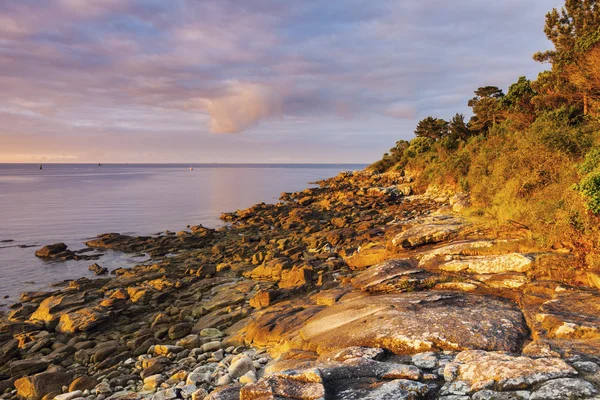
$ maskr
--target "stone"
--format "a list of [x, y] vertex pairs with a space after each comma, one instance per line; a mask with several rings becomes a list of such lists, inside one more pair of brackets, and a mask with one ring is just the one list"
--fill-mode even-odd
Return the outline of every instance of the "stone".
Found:
[[143, 389], [146, 390], [154, 390], [158, 388], [164, 381], [164, 377], [160, 374], [154, 374], [156, 375], [151, 375], [144, 378], [143, 381], [144, 384]]
[[436, 353], [430, 352], [424, 352], [426, 353], [421, 353], [413, 355], [411, 360], [413, 364], [420, 368], [429, 369], [435, 369], [438, 365], [438, 358]]
[[180, 346], [186, 349], [191, 350], [200, 346], [200, 339], [199, 335], [195, 334], [191, 334], [184, 337], [177, 341], [175, 345]]
[[307, 373], [302, 372], [291, 371], [287, 373], [278, 373], [263, 378], [254, 383], [247, 384], [240, 391], [240, 400], [247, 400], [267, 398], [288, 398], [310, 400], [324, 399], [325, 395], [325, 389], [320, 375], [310, 371]]
[[169, 328], [168, 333], [169, 339], [174, 340], [176, 340], [184, 337], [190, 333], [192, 329], [192, 325], [186, 322], [182, 322], [184, 323], [179, 323], [174, 325]]
[[108, 395], [112, 394], [112, 390], [110, 384], [107, 382], [101, 382], [93, 389], [95, 389], [97, 394], [100, 395]]
[[213, 328], [205, 328], [200, 331], [200, 336], [202, 337], [219, 338], [224, 336], [223, 331], [222, 333], [219, 329]]
[[187, 377], [186, 381], [186, 385], [190, 385], [192, 384], [198, 386], [203, 383], [210, 383], [211, 379], [211, 373], [212, 372], [209, 371], [205, 372], [191, 372]]
[[490, 384], [493, 389], [501, 391], [526, 389], [544, 381], [576, 375], [576, 371], [563, 360], [556, 358], [542, 358], [534, 359], [522, 356], [514, 356], [500, 352], [487, 352], [479, 350], [469, 350], [459, 353], [453, 362], [446, 365], [443, 375], [447, 375], [446, 370], [455, 370], [450, 375], [454, 375], [454, 379], [467, 382], [473, 391], [487, 389]]
[[484, 390], [473, 393], [472, 400], [530, 400], [531, 392], [527, 391], [499, 392], [490, 390]]
[[67, 333], [87, 332], [91, 330], [106, 321], [109, 317], [101, 311], [89, 308], [85, 308], [72, 312], [63, 314], [60, 318], [59, 322], [56, 328], [56, 332]]
[[356, 388], [352, 387], [345, 387], [340, 390], [336, 390], [333, 398], [344, 400], [416, 400], [425, 398], [431, 389], [425, 384], [409, 380], [399, 379], [387, 382], [377, 382], [365, 388], [361, 387]]
[[85, 375], [77, 378], [71, 383], [68, 390], [72, 392], [78, 390], [82, 391], [89, 390], [93, 389], [98, 383], [98, 382], [95, 378]]
[[330, 362], [334, 361], [339, 362], [343, 362], [347, 360], [359, 358], [374, 360], [381, 360], [385, 355], [386, 351], [380, 348], [364, 347], [354, 346], [356, 347], [349, 347], [335, 352], [323, 354], [317, 359], [322, 362]]
[[385, 246], [374, 245], [372, 246], [365, 246], [360, 248], [360, 251], [355, 252], [350, 255], [342, 257], [350, 269], [355, 270], [362, 270], [382, 262], [388, 255], [388, 251]]
[[283, 289], [300, 287], [311, 283], [312, 279], [313, 270], [309, 267], [304, 266], [302, 267], [294, 267], [288, 270], [283, 270], [281, 274], [281, 279], [278, 283], [279, 288]]
[[68, 373], [56, 371], [58, 372], [44, 372], [31, 376], [24, 377], [16, 380], [14, 385], [17, 390], [17, 394], [20, 398], [28, 400], [41, 400], [46, 394], [57, 391], [61, 392], [63, 386], [67, 386], [72, 379]]
[[221, 342], [219, 341], [213, 341], [206, 343], [201, 346], [202, 350], [206, 353], [216, 351], [220, 349], [221, 349]]
[[240, 395], [241, 385], [227, 385], [229, 386], [219, 387], [212, 391], [208, 396], [203, 399], [205, 400], [240, 400]]
[[382, 379], [391, 379], [389, 380], [398, 379], [407, 379], [416, 381], [421, 379], [422, 375], [421, 370], [417, 367], [413, 365], [407, 365], [399, 364], [390, 369], [386, 373], [382, 375]]
[[156, 392], [154, 396], [153, 395], [152, 400], [169, 400], [178, 398], [178, 389], [176, 388], [169, 388], [164, 390]]
[[239, 382], [242, 384], [247, 384], [256, 382], [257, 378], [255, 372], [253, 371], [249, 371], [243, 375], [239, 378]]
[[243, 375], [250, 371], [256, 372], [254, 367], [252, 359], [248, 357], [242, 357], [231, 363], [228, 369], [229, 374], [233, 379], [238, 378]]
[[176, 354], [181, 352], [185, 350], [184, 347], [172, 345], [155, 345], [154, 348], [154, 354], [157, 355], [163, 355], [165, 356], [172, 353]]
[[217, 379], [215, 386], [222, 386], [231, 384], [233, 381], [230, 375], [228, 374], [226, 374]]
[[198, 389], [192, 393], [191, 399], [194, 400], [204, 400], [208, 395], [208, 394], [205, 389], [201, 388]]
[[88, 271], [89, 270], [95, 273], [95, 275], [104, 275], [108, 273], [108, 268], [102, 267], [99, 264], [95, 263], [88, 267]]
[[87, 301], [85, 292], [79, 292], [74, 294], [50, 296], [42, 301], [36, 311], [31, 315], [30, 320], [35, 321], [42, 321], [46, 323], [46, 325], [53, 328], [56, 323], [59, 319], [61, 315], [61, 311], [80, 306], [84, 304]]
[[465, 272], [479, 274], [497, 274], [511, 272], [515, 272], [522, 273], [531, 270], [533, 263], [533, 258], [529, 256], [517, 253], [512, 254], [485, 256], [478, 256], [462, 257], [443, 263], [440, 267], [441, 270], [451, 272]]
[[531, 395], [530, 400], [566, 400], [590, 397], [595, 395], [599, 392], [592, 384], [584, 380], [575, 378], [562, 378], [548, 381], [544, 383], [536, 390]]
[[13, 377], [19, 377], [33, 374], [41, 372], [47, 368], [50, 363], [46, 360], [36, 359], [26, 359], [22, 360], [17, 360], [10, 363], [10, 375]]
[[71, 392], [61, 394], [54, 397], [54, 400], [72, 400], [77, 398], [82, 397], [82, 391], [78, 390], [74, 391], [69, 391]]
[[518, 351], [528, 331], [520, 311], [516, 306], [506, 301], [490, 297], [461, 293], [437, 292], [417, 292], [369, 296], [340, 302], [321, 311], [308, 320], [300, 330], [299, 336], [319, 353], [331, 352], [350, 346], [361, 346], [385, 348], [399, 354], [413, 354], [426, 351], [445, 350], [459, 350], [471, 348], [489, 350]]
[[67, 247], [68, 246], [63, 243], [55, 243], [57, 244], [47, 245], [36, 251], [35, 254], [37, 257], [46, 258], [50, 258], [66, 251], [67, 251]]

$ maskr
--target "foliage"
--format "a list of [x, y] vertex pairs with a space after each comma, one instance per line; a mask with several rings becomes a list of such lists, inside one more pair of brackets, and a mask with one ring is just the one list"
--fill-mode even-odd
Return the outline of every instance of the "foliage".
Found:
[[430, 138], [435, 140], [440, 139], [445, 136], [448, 132], [448, 122], [442, 119], [434, 118], [430, 116], [420, 121], [417, 125], [415, 132], [414, 132], [417, 137], [421, 137]]
[[475, 97], [469, 100], [468, 104], [473, 110], [473, 114], [474, 114], [469, 123], [470, 130], [481, 132], [486, 132], [497, 123], [501, 121], [502, 117], [502, 98], [505, 96], [502, 90], [494, 86], [484, 86], [486, 87], [481, 87], [475, 91]]

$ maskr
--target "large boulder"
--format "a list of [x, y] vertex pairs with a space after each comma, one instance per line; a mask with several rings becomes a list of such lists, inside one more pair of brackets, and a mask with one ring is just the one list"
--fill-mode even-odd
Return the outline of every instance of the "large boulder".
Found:
[[553, 379], [569, 377], [577, 374], [576, 370], [559, 358], [539, 358], [535, 359], [522, 356], [514, 356], [499, 352], [489, 352], [473, 350], [459, 353], [453, 362], [446, 365], [444, 372], [445, 380], [456, 380], [465, 382], [469, 385], [472, 392], [483, 389], [494, 389], [500, 391], [526, 389], [543, 382]]
[[240, 400], [257, 400], [269, 398], [284, 398], [314, 400], [323, 399], [325, 396], [325, 389], [321, 375], [319, 371], [317, 369], [298, 372], [287, 372], [277, 373], [263, 378], [253, 384], [248, 384], [241, 389], [240, 396]]
[[15, 381], [14, 385], [17, 390], [17, 394], [21, 399], [30, 400], [40, 400], [47, 394], [54, 392], [61, 392], [63, 386], [68, 386], [71, 380], [71, 376], [65, 372], [44, 372], [34, 375], [21, 378]]
[[43, 300], [35, 312], [31, 315], [30, 320], [35, 321], [42, 321], [49, 327], [54, 327], [65, 310], [72, 309], [79, 307], [86, 303], [87, 297], [85, 292], [78, 292], [74, 294], [62, 294], [51, 296]]
[[519, 351], [523, 341], [527, 334], [527, 328], [520, 310], [512, 303], [496, 298], [461, 293], [441, 292], [416, 292], [368, 296], [337, 303], [320, 312], [308, 320], [300, 331], [301, 338], [320, 353], [333, 351], [350, 346], [362, 346], [386, 348], [398, 354], [407, 354], [435, 350], [458, 350], [473, 349]]

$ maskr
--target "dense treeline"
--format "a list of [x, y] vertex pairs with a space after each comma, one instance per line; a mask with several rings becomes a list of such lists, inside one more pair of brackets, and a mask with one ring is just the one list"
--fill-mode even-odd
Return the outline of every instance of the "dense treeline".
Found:
[[487, 86], [478, 88], [469, 102], [473, 115], [467, 122], [465, 115], [457, 114], [449, 120], [429, 116], [418, 123], [413, 141], [399, 141], [382, 159], [370, 167], [379, 172], [391, 170], [404, 171], [416, 176], [423, 185], [436, 184], [453, 185], [471, 194], [474, 213], [483, 213], [495, 221], [513, 220], [522, 222], [553, 244], [557, 241], [565, 245], [582, 247], [587, 252], [600, 249], [600, 92], [600, 0], [567, 0], [561, 10], [554, 9], [546, 15], [545, 33], [555, 49], [534, 54], [535, 61], [550, 63], [551, 69], [541, 73], [533, 82], [522, 76], [504, 92], [499, 87]]

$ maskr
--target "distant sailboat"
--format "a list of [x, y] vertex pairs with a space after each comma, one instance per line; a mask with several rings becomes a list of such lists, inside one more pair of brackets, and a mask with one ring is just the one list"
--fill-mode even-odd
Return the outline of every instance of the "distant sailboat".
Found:
[[193, 168], [191, 167], [188, 169], [191, 171], [193, 171]]
[[39, 169], [42, 170], [43, 168], [42, 164], [40, 164]]
[[98, 165], [100, 168], [102, 166], [99, 162]]

